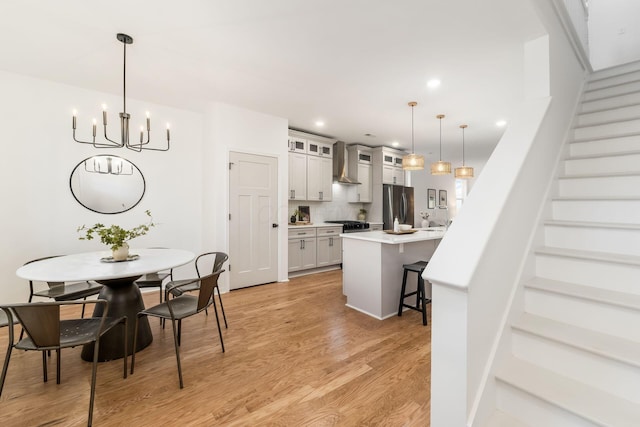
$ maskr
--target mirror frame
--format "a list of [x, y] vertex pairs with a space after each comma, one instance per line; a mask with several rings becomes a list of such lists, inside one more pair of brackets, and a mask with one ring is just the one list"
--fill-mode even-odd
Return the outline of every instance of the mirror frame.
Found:
[[[80, 205], [89, 210], [98, 213], [108, 215], [113, 215], [126, 212], [132, 209], [138, 205], [146, 193], [146, 180], [140, 169], [132, 162], [126, 159], [116, 155], [106, 154], [100, 154], [86, 158], [78, 163], [71, 172], [69, 180], [69, 188], [74, 198]], [[84, 167], [86, 170], [86, 161], [96, 158], [97, 157], [108, 157], [121, 159], [127, 162], [132, 166], [133, 170], [138, 172], [142, 182], [142, 190], [140, 195], [136, 202], [122, 210], [111, 212], [104, 212], [88, 206], [80, 200], [74, 191], [73, 186], [73, 178], [77, 171], [83, 171]]]

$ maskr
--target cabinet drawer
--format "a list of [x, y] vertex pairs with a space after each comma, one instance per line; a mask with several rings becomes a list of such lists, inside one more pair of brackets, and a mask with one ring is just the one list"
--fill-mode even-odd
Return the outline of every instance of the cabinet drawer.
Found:
[[324, 236], [338, 235], [343, 232], [342, 231], [342, 227], [324, 227], [320, 228], [317, 228], [317, 237]]
[[316, 228], [302, 228], [304, 229], [296, 228], [290, 228], [288, 231], [288, 238], [290, 239], [306, 237], [315, 237], [316, 235]]

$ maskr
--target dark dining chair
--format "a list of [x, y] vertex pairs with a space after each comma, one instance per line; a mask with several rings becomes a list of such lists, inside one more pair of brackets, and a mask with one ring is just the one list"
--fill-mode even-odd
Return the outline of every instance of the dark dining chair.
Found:
[[[205, 270], [206, 264], [210, 263], [212, 268], [211, 273], [222, 270], [223, 265], [228, 259], [228, 255], [223, 252], [207, 252], [198, 256], [194, 261], [196, 273], [199, 279]], [[165, 287], [165, 300], [170, 296], [179, 296], [186, 292], [191, 292], [198, 289], [199, 283], [193, 279], [173, 280], [173, 271], [171, 271], [171, 280]], [[228, 327], [227, 320], [222, 301], [219, 288], [216, 281], [216, 289], [226, 329]], [[214, 308], [217, 316], [217, 309], [215, 301], [213, 301]], [[188, 281], [190, 283], [185, 286]], [[180, 332], [178, 337], [180, 340]], [[179, 330], [180, 331], [180, 323]]]
[[[33, 280], [29, 280], [30, 293], [28, 301], [30, 304], [34, 297], [50, 298], [56, 301], [72, 301], [81, 299], [85, 299], [90, 296], [98, 295], [102, 289], [102, 285], [92, 281], [86, 281], [69, 283], [63, 282], [46, 282], [48, 287], [36, 291]], [[56, 255], [36, 259], [28, 261], [24, 265], [43, 260], [59, 257], [61, 255]], [[82, 317], [84, 317], [84, 312], [85, 308], [83, 304], [82, 311]]]
[[[13, 348], [28, 351], [42, 351], [43, 371], [46, 382], [47, 380], [46, 351], [55, 350], [57, 355], [57, 383], [60, 384], [61, 349], [94, 343], [94, 354], [92, 370], [90, 399], [88, 417], [88, 426], [92, 425], [93, 412], [100, 338], [104, 333], [121, 324], [124, 328], [124, 369], [123, 378], [127, 378], [127, 320], [126, 316], [114, 318], [108, 316], [109, 301], [97, 300], [66, 302], [44, 302], [1, 305], [0, 309], [6, 317], [9, 328], [8, 346], [0, 380], [0, 396], [1, 396]], [[61, 306], [79, 305], [80, 304], [103, 305], [103, 315], [99, 317], [69, 319], [61, 320], [60, 311]], [[14, 327], [17, 323], [15, 317], [20, 323], [27, 336], [14, 343]]]
[[[186, 282], [176, 286], [176, 288], [188, 286], [197, 282], [197, 296], [189, 293], [184, 293], [174, 298], [167, 299], [162, 303], [150, 308], [141, 311], [136, 318], [134, 340], [133, 344], [135, 349], [139, 319], [143, 316], [152, 316], [171, 321], [172, 327], [179, 379], [180, 388], [183, 388], [183, 379], [181, 367], [178, 332], [176, 323], [183, 319], [199, 313], [203, 311], [213, 303], [213, 296], [221, 270], [201, 278]], [[218, 330], [223, 354], [225, 352], [217, 311], [215, 311]], [[131, 365], [131, 374], [134, 374], [135, 360], [135, 351], [132, 356]]]
[[[163, 284], [166, 279], [171, 277], [171, 271], [168, 270], [145, 274], [135, 281], [136, 285], [140, 288], [158, 288], [159, 294], [159, 298], [161, 304], [163, 301]], [[152, 249], [166, 249], [161, 247], [160, 247], [149, 248]]]

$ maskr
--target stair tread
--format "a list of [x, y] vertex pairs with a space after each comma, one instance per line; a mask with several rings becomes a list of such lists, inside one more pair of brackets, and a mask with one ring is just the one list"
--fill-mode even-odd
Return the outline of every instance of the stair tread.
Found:
[[609, 223], [599, 222], [581, 221], [559, 220], [545, 220], [544, 223], [546, 225], [556, 226], [588, 228], [600, 228], [617, 229], [636, 230], [640, 230], [640, 224], [630, 223]]
[[517, 321], [512, 324], [512, 328], [571, 346], [640, 368], [640, 343], [603, 333], [582, 328], [525, 312]]
[[600, 173], [578, 174], [566, 174], [558, 177], [558, 179], [573, 179], [580, 178], [578, 179], [587, 178], [594, 178], [615, 177], [636, 176], [640, 176], [640, 171], [636, 172], [614, 172]]
[[624, 151], [609, 153], [593, 154], [574, 156], [567, 157], [565, 160], [579, 160], [592, 159], [607, 158], [620, 157], [632, 155], [640, 155], [640, 150], [631, 150], [629, 151]]
[[623, 264], [636, 265], [640, 266], [640, 256], [617, 254], [602, 252], [580, 250], [551, 247], [541, 247], [535, 250], [536, 254], [553, 255], [590, 260], [607, 262]]
[[504, 412], [499, 410], [495, 410], [491, 415], [485, 424], [486, 427], [528, 427], [528, 425], [520, 420]]
[[590, 124], [581, 125], [577, 125], [573, 127], [574, 130], [581, 129], [596, 127], [613, 124], [619, 124], [629, 122], [636, 122], [640, 120], [640, 116], [635, 116], [637, 117], [631, 117], [618, 120], [608, 120], [596, 123]]
[[[585, 111], [578, 113], [578, 117], [587, 115], [600, 113], [610, 111], [624, 109], [631, 107], [635, 107], [640, 106], [640, 103], [634, 102], [629, 102], [631, 103], [620, 104], [615, 106], [598, 109], [597, 110]], [[583, 103], [587, 103], [591, 101], [586, 101]]]
[[[599, 91], [622, 86], [632, 84], [639, 83], [640, 79], [633, 79], [635, 80], [623, 81], [625, 82], [614, 83], [606, 86], [598, 87], [600, 88], [586, 89], [584, 92], [585, 94]], [[624, 75], [624, 74], [620, 75], [614, 76], [608, 78], [613, 78], [618, 77]], [[593, 83], [598, 80], [593, 80], [595, 81], [590, 81], [587, 83]], [[604, 80], [605, 79], [600, 79], [600, 80]]]
[[562, 202], [567, 201], [567, 202], [576, 201], [593, 201], [597, 202], [602, 201], [640, 201], [640, 197], [634, 196], [625, 197], [621, 196], [602, 196], [594, 197], [596, 196], [582, 197], [584, 196], [578, 197], [574, 197], [564, 196], [562, 197], [553, 197], [551, 201], [558, 201]]
[[496, 378], [505, 383], [537, 397], [542, 400], [557, 406], [599, 425], [636, 426], [640, 417], [640, 406], [632, 402], [612, 395], [574, 380], [568, 378], [514, 357], [509, 357], [499, 368], [496, 373]]
[[625, 292], [614, 291], [608, 289], [582, 285], [538, 277], [534, 277], [525, 284], [525, 288], [541, 290], [593, 301], [604, 303], [637, 310], [640, 310], [640, 294], [633, 294]]
[[582, 105], [587, 104], [604, 100], [611, 99], [619, 97], [623, 97], [629, 95], [633, 95], [639, 93], [640, 91], [631, 91], [621, 94], [617, 94], [604, 96], [597, 98], [585, 100], [582, 101]]
[[640, 132], [627, 132], [623, 133], [618, 133], [609, 135], [590, 137], [586, 137], [576, 138], [574, 137], [571, 143], [580, 143], [598, 141], [612, 139], [628, 137], [640, 136]]

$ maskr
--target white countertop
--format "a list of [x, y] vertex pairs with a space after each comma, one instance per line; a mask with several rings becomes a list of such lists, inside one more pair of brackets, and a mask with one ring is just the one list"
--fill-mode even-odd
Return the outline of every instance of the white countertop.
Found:
[[332, 223], [327, 223], [321, 222], [323, 223], [315, 223], [307, 225], [298, 225], [288, 224], [288, 228], [291, 229], [298, 229], [311, 228], [332, 227], [338, 227], [342, 228], [342, 224]]
[[420, 229], [414, 233], [410, 234], [400, 234], [398, 235], [385, 233], [384, 231], [371, 231], [367, 232], [345, 233], [340, 234], [340, 237], [345, 238], [387, 244], [398, 244], [440, 239], [445, 235], [445, 228], [439, 227], [438, 228]]

